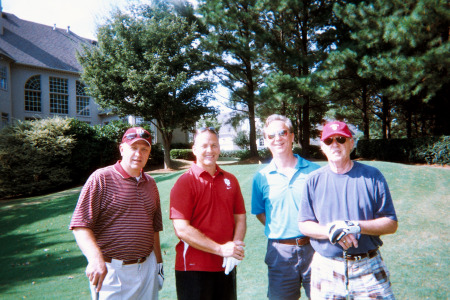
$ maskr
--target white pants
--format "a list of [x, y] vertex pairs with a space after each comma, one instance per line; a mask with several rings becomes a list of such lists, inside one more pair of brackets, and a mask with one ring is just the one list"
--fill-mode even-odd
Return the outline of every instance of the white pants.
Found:
[[111, 263], [106, 263], [108, 272], [103, 282], [102, 288], [98, 294], [95, 290], [95, 288], [92, 284], [90, 285], [92, 300], [120, 300], [143, 299], [158, 300], [158, 283], [157, 272], [158, 272], [155, 254], [152, 252], [148, 258], [144, 262], [140, 264], [122, 265], [122, 261], [113, 259]]

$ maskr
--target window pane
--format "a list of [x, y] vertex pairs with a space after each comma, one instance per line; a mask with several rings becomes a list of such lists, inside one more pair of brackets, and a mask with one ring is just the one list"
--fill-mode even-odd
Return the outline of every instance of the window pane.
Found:
[[6, 67], [0, 67], [0, 89], [7, 90], [7, 71]]
[[38, 75], [31, 77], [25, 84], [25, 109], [26, 111], [30, 111], [41, 112], [41, 98], [40, 75]]
[[53, 77], [49, 77], [50, 100], [50, 112], [60, 114], [68, 114], [68, 79]]

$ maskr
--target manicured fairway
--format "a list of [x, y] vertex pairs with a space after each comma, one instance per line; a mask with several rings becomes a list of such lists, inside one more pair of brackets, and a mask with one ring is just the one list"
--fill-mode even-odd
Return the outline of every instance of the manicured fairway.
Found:
[[[84, 275], [85, 259], [76, 245], [72, 233], [67, 229], [79, 192], [79, 188], [50, 195], [12, 201], [0, 202], [0, 256], [2, 264], [0, 271], [0, 299], [90, 299], [87, 280]], [[449, 242], [448, 233], [450, 222], [448, 217], [450, 197], [450, 169], [379, 162], [363, 162], [381, 169], [390, 186], [399, 219], [399, 228], [396, 235], [382, 237], [385, 244], [381, 250], [384, 258], [391, 272], [391, 279], [397, 299], [447, 299], [449, 292], [448, 283], [450, 276], [449, 267]], [[236, 175], [241, 185], [248, 212], [247, 218], [246, 259], [238, 266], [238, 299], [266, 299], [267, 281], [267, 271], [264, 259], [266, 248], [266, 239], [263, 233], [263, 227], [250, 212], [251, 181], [254, 174], [262, 165], [230, 165], [223, 168]], [[159, 299], [176, 299], [174, 275], [174, 247], [177, 242], [169, 217], [169, 192], [175, 181], [184, 171], [166, 174], [152, 174], [157, 181], [162, 201], [162, 208], [164, 220], [164, 230], [161, 234], [166, 280]]]

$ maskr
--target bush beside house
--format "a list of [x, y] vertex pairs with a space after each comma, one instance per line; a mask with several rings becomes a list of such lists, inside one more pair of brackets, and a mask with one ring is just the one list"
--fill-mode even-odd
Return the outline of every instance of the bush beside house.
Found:
[[[0, 133], [0, 199], [5, 198], [40, 194], [83, 183], [92, 172], [98, 168], [111, 164], [120, 159], [119, 143], [124, 132], [131, 125], [117, 120], [103, 126], [92, 126], [75, 118], [54, 118], [31, 121], [20, 121], [15, 125], [4, 128]], [[163, 156], [159, 146], [155, 145], [152, 148], [152, 158], [148, 163], [161, 164]]]

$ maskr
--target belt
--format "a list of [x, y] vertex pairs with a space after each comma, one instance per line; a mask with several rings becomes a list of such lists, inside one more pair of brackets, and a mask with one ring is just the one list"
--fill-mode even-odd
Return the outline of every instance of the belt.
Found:
[[288, 245], [299, 246], [303, 246], [309, 244], [310, 240], [310, 238], [308, 237], [302, 237], [302, 238], [284, 239], [278, 239], [274, 240], [275, 242]]
[[345, 258], [347, 260], [353, 261], [357, 261], [366, 258], [372, 258], [378, 255], [378, 249], [374, 249], [376, 250], [371, 250], [366, 253], [358, 254], [347, 254], [347, 255], [342, 258]]
[[[141, 258], [132, 260], [126, 260], [124, 261], [118, 260], [122, 262], [122, 266], [123, 265], [137, 264], [142, 263], [146, 261], [147, 257], [145, 257]], [[104, 256], [104, 260], [105, 262], [110, 263], [112, 262], [112, 258]]]

